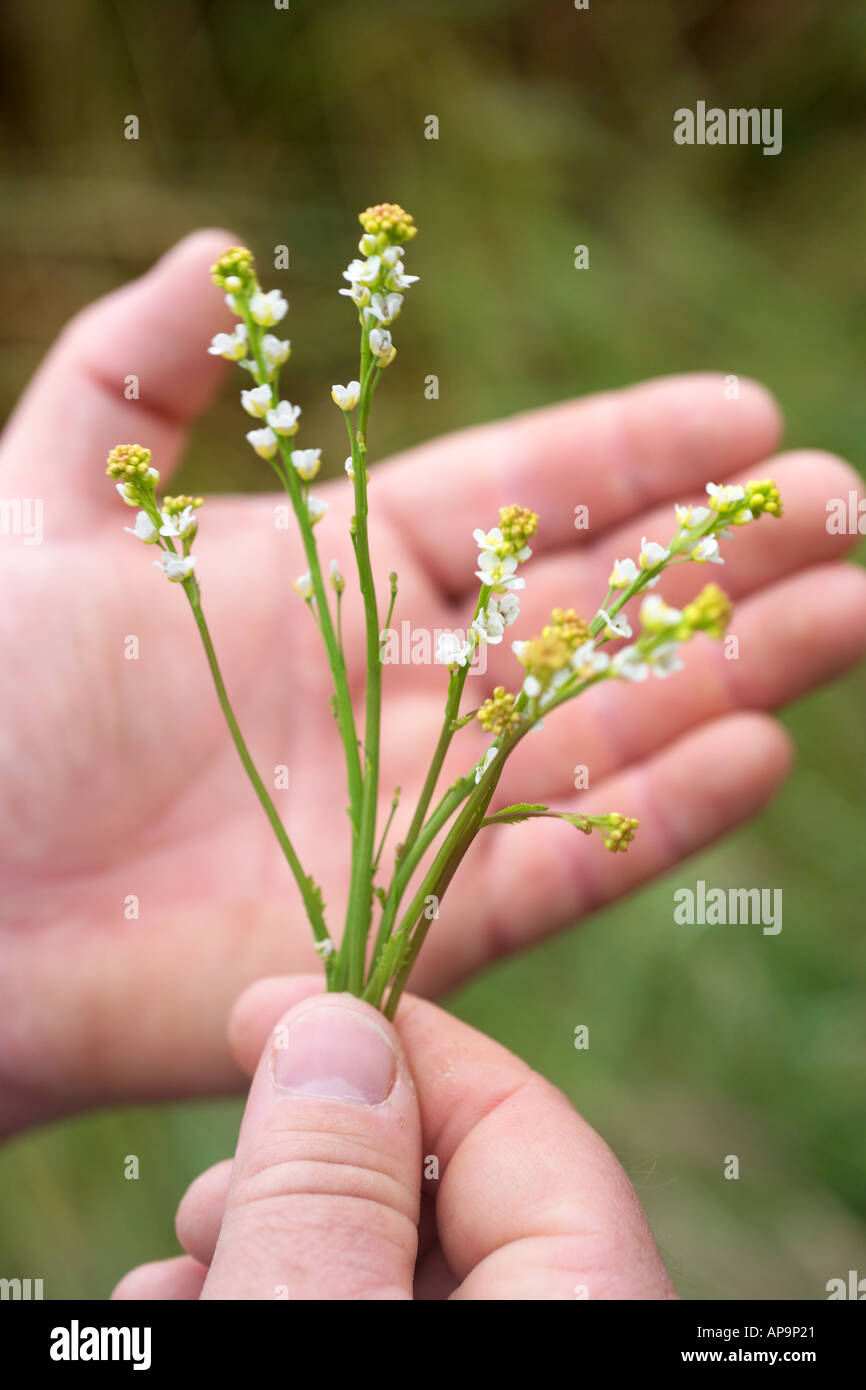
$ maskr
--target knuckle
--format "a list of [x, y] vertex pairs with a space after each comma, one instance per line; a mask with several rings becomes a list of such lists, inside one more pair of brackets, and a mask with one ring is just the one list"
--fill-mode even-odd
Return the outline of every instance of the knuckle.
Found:
[[283, 1202], [289, 1208], [296, 1199], [322, 1197], [339, 1198], [358, 1205], [374, 1205], [415, 1220], [421, 1178], [409, 1185], [400, 1172], [398, 1163], [361, 1135], [318, 1135], [306, 1134], [277, 1136], [251, 1153], [233, 1184], [232, 1203], [247, 1206], [260, 1202]]

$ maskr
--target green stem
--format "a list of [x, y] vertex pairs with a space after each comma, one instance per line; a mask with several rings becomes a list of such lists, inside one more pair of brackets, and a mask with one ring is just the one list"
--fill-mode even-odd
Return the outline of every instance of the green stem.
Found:
[[[320, 623], [336, 697], [337, 722], [344, 748], [354, 841], [357, 839], [362, 787], [361, 770], [353, 712], [346, 670], [333, 624], [315, 539], [299, 478], [291, 462], [291, 451], [284, 437], [278, 435], [278, 445], [282, 467], [275, 470], [292, 504], [301, 533], [305, 554], [313, 585]], [[241, 313], [247, 328], [250, 349], [258, 370], [260, 384], [269, 384], [269, 375], [261, 347], [262, 330], [252, 319], [246, 302], [241, 299]], [[271, 383], [272, 403], [277, 405], [278, 395], [275, 384]]]
[[191, 577], [183, 582], [201, 638], [223, 715], [243, 766], [270, 823], [300, 890], [316, 942], [331, 942], [324, 920], [320, 892], [311, 879], [305, 874], [276, 808], [253, 762], [230, 703], [213, 644], [201, 605], [197, 582]]
[[399, 999], [433, 919], [426, 910], [430, 896], [437, 899], [437, 910], [456, 871], [478, 832], [501, 775], [506, 757], [522, 734], [515, 734], [508, 742], [490, 768], [484, 773], [470, 798], [451, 828], [397, 930], [383, 952], [380, 973], [364, 995], [378, 1006], [389, 982], [393, 982], [384, 1012], [389, 1019], [393, 1019]]
[[[435, 829], [425, 834], [421, 847], [416, 851], [416, 845], [450, 745], [456, 731], [455, 723], [458, 717], [460, 704], [469, 669], [468, 665], [451, 671], [443, 723], [431, 763], [408, 831], [399, 849], [381, 920], [371, 967], [371, 977], [384, 944], [390, 935], [401, 898], [413, 871], [431, 840], [446, 821], [451, 811], [442, 818], [438, 813], [443, 811], [450, 797], [449, 792], [437, 808]], [[480, 590], [473, 619], [485, 608], [491, 593], [491, 586], [484, 585]], [[451, 808], [459, 804], [462, 795]]]
[[365, 956], [371, 916], [373, 865], [377, 810], [381, 721], [382, 672], [378, 607], [369, 548], [367, 486], [367, 431], [371, 395], [372, 357], [362, 311], [361, 388], [356, 431], [352, 441], [355, 499], [354, 542], [365, 617], [366, 643], [366, 708], [364, 750], [365, 769], [363, 781], [357, 851], [348, 906], [342, 951], [345, 955], [344, 971], [346, 988], [357, 995], [363, 986]]
[[378, 869], [385, 843], [396, 812], [399, 804], [400, 792], [399, 786], [395, 791], [390, 812], [385, 825], [372, 867], [374, 876]]

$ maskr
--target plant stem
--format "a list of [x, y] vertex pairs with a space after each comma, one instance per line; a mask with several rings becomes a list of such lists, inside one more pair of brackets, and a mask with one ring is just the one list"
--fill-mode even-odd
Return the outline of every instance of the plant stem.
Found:
[[364, 747], [364, 771], [358, 841], [341, 954], [345, 952], [345, 964], [340, 967], [347, 988], [357, 995], [363, 986], [365, 956], [371, 916], [373, 865], [377, 812], [381, 718], [382, 668], [380, 657], [379, 617], [369, 548], [367, 488], [367, 433], [373, 372], [368, 335], [362, 322], [360, 379], [362, 384], [356, 431], [352, 439], [355, 498], [354, 543], [365, 616], [366, 642], [366, 709]]
[[[381, 972], [375, 983], [371, 980], [373, 1002], [378, 1006], [389, 981], [394, 979], [384, 1012], [388, 1018], [393, 1019], [399, 999], [433, 919], [429, 914], [428, 901], [433, 896], [437, 901], [437, 911], [447, 888], [476, 835], [498, 784], [508, 751], [519, 738], [515, 736], [507, 751], [502, 750], [493, 764], [482, 776], [473, 793], [451, 828], [397, 930], [383, 951]], [[416, 930], [410, 937], [413, 924]]]
[[[436, 824], [424, 837], [423, 844], [416, 850], [416, 845], [450, 745], [456, 731], [455, 726], [469, 668], [468, 664], [463, 667], [456, 667], [450, 674], [444, 719], [435, 751], [410, 825], [396, 857], [394, 870], [383, 910], [371, 967], [371, 980], [381, 951], [391, 932], [400, 901], [413, 871], [431, 840], [445, 822], [462, 797], [450, 804], [451, 793], [446, 794], [435, 815]], [[486, 607], [491, 591], [491, 586], [482, 586], [476, 605], [474, 618]], [[441, 816], [447, 802], [451, 808]]]
[[324, 921], [320, 892], [303, 870], [297, 855], [276, 808], [254, 764], [231, 706], [208, 627], [201, 607], [198, 586], [193, 577], [183, 582], [201, 638], [221, 709], [243, 766], [270, 823], [298, 885], [317, 942], [330, 942], [330, 937]]
[[[315, 594], [319, 620], [336, 696], [337, 722], [344, 748], [353, 832], [353, 846], [357, 839], [362, 785], [360, 761], [347, 673], [334, 628], [313, 530], [300, 481], [291, 461], [291, 451], [284, 437], [278, 435], [278, 446], [282, 467], [275, 470], [292, 504], [298, 523]], [[262, 329], [253, 321], [245, 302], [241, 301], [241, 312], [247, 327], [250, 348], [258, 370], [260, 384], [269, 384], [269, 374], [261, 346]], [[278, 391], [275, 384], [271, 383], [273, 405], [277, 404]]]

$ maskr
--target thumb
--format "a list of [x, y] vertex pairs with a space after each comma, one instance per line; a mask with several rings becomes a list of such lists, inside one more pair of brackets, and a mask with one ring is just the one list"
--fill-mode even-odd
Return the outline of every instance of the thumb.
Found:
[[270, 1034], [252, 1084], [242, 1124], [219, 1238], [202, 1299], [410, 1299], [412, 1295], [420, 1196], [421, 1144], [420, 1119], [414, 1084], [394, 1029], [375, 1009], [348, 995], [319, 995], [292, 1008]]

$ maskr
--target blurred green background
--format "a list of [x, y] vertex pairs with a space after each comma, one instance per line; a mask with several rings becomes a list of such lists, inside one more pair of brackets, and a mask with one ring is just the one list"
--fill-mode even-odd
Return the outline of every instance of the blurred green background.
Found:
[[[320, 385], [348, 376], [345, 305], [334, 293], [360, 207], [381, 198], [403, 201], [422, 226], [410, 267], [422, 275], [376, 432], [384, 452], [475, 421], [590, 390], [698, 366], [763, 378], [785, 407], [789, 444], [820, 444], [862, 463], [866, 400], [863, 390], [866, 12], [860, 0], [594, 0], [584, 13], [565, 0], [293, 0], [287, 12], [266, 0], [47, 0], [2, 8], [2, 257], [7, 268], [0, 387], [5, 412], [63, 321], [85, 302], [142, 270], [174, 239], [200, 224], [224, 224], [250, 243], [263, 263], [276, 243], [290, 246], [293, 358], [293, 393], [326, 453], [342, 459], [341, 424]], [[561, 1085], [611, 1143], [636, 1183], [683, 1297], [823, 1298], [827, 1279], [866, 1266], [863, 882], [863, 672], [787, 714], [801, 756], [790, 785], [761, 820], [699, 859], [678, 881], [784, 886], [785, 930], [774, 939], [754, 931], [684, 932], [672, 926], [670, 880], [636, 896], [585, 928], [494, 970], [450, 1001], [456, 1011], [515, 1050]], [[102, 1297], [132, 1263], [173, 1253], [172, 1210], [189, 1179], [232, 1148], [239, 1106], [214, 1102], [134, 1109], [81, 1118], [14, 1141], [0, 1155], [0, 1275], [44, 1277], [46, 1297]], [[784, 108], [784, 152], [771, 159], [754, 147], [682, 148], [673, 144], [673, 110], [702, 98], [712, 105]], [[232, 392], [198, 427], [183, 482], [187, 491], [236, 486], [251, 476]], [[120, 1177], [126, 1153], [142, 1160], [138, 1183]], [[723, 1179], [723, 1157], [740, 1155], [741, 1181]], [[575, 244], [590, 245], [590, 270], [571, 268]], [[573, 1028], [588, 1023], [592, 1049], [574, 1051]], [[426, 373], [440, 375], [440, 400], [423, 399]], [[140, 140], [123, 139], [125, 115], [140, 116]], [[439, 117], [439, 141], [424, 139], [425, 116]]]

